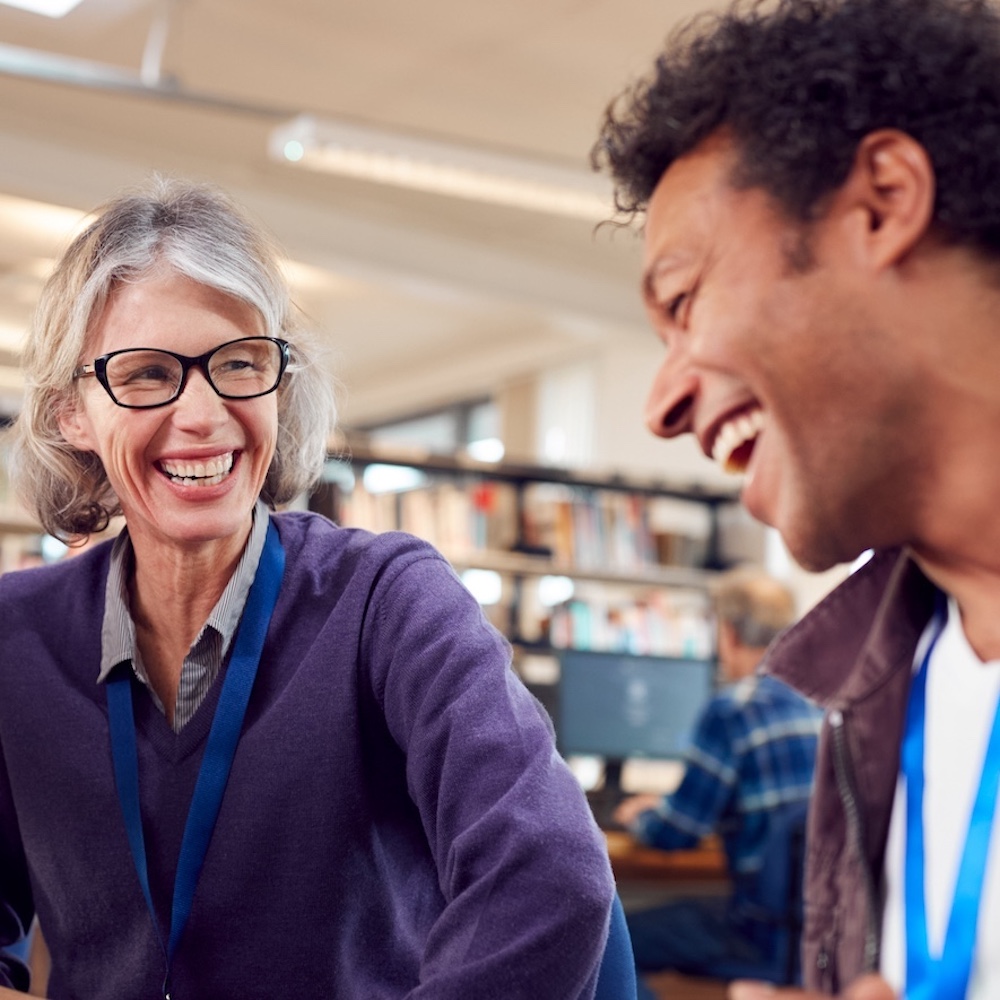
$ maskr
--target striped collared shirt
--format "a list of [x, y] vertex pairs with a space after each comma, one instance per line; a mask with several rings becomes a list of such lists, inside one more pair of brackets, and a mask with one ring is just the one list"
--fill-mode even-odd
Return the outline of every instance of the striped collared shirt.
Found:
[[816, 706], [771, 676], [752, 676], [720, 690], [704, 708], [685, 758], [685, 771], [680, 786], [654, 809], [639, 814], [631, 828], [642, 842], [665, 850], [692, 847], [703, 837], [715, 832], [723, 837], [731, 874], [748, 875], [759, 870], [774, 811], [787, 803], [802, 801], [810, 796], [822, 714]]
[[[259, 499], [253, 511], [251, 533], [237, 567], [183, 662], [173, 720], [173, 730], [178, 733], [196, 712], [219, 673], [235, 634], [259, 561], [267, 532], [268, 514], [266, 507]], [[135, 625], [129, 609], [128, 580], [133, 564], [133, 551], [126, 527], [114, 542], [106, 587], [104, 616], [102, 628], [102, 656], [98, 683], [105, 681], [113, 669], [123, 662], [129, 663], [135, 675], [147, 688], [156, 706], [166, 714], [163, 704], [151, 686], [137, 646]]]

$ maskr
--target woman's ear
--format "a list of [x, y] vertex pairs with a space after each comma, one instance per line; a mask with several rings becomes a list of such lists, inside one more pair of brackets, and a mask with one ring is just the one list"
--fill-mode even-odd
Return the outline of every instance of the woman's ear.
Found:
[[927, 233], [932, 222], [936, 187], [933, 166], [924, 147], [907, 133], [894, 129], [882, 129], [868, 134], [859, 143], [850, 173], [834, 200], [861, 213], [863, 228], [860, 234], [864, 252], [873, 265], [882, 269], [896, 264], [912, 251]]
[[56, 416], [60, 430], [65, 440], [77, 450], [87, 452], [95, 450], [95, 442], [91, 424], [78, 399], [63, 401]]

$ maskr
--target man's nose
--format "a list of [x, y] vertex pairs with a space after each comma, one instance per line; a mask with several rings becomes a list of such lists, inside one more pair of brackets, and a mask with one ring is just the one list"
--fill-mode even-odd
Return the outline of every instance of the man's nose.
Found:
[[656, 374], [647, 399], [645, 418], [647, 426], [655, 435], [668, 438], [694, 432], [694, 408], [699, 387], [699, 379], [696, 373], [682, 363], [680, 358], [672, 353], [661, 365]]

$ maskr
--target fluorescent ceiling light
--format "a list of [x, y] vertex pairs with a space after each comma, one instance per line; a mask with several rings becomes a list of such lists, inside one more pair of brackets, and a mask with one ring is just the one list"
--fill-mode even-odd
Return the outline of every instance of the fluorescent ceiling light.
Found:
[[22, 392], [24, 387], [23, 376], [20, 369], [4, 366], [0, 366], [0, 391], [12, 391], [16, 393]]
[[[0, 351], [18, 354], [22, 351], [27, 334], [26, 325], [0, 321]], [[0, 374], [0, 385], [4, 384], [3, 380], [5, 376]], [[0, 373], [4, 370], [0, 368]]]
[[81, 0], [0, 0], [4, 6], [13, 7], [53, 18], [60, 18], [80, 4]]
[[55, 254], [91, 221], [91, 217], [83, 212], [63, 206], [21, 198], [13, 195], [0, 194], [0, 233], [11, 235], [24, 242], [29, 242], [36, 252], [50, 251]]
[[319, 171], [426, 192], [593, 221], [605, 220], [613, 214], [611, 190], [607, 180], [584, 170], [575, 170], [547, 163], [345, 123], [332, 122], [304, 115], [278, 127], [271, 134], [269, 146], [271, 156], [278, 161]]

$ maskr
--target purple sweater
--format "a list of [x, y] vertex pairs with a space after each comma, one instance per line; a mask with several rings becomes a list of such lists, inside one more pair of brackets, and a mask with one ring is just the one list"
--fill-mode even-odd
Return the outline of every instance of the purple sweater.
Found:
[[[408, 536], [337, 528], [315, 514], [276, 515], [288, 563], [222, 807], [171, 973], [176, 1000], [279, 999], [564, 1000], [592, 997], [614, 889], [604, 846], [577, 783], [558, 757], [543, 713], [509, 668], [509, 650], [444, 560], [428, 545]], [[161, 996], [164, 961], [129, 853], [112, 771], [105, 691], [97, 682], [108, 543], [62, 564], [0, 576], [0, 948], [11, 940], [14, 913], [26, 924], [36, 909], [53, 957], [49, 997], [120, 1000]], [[152, 896], [164, 929], [186, 813], [218, 694], [218, 682], [189, 724], [176, 735], [140, 687], [134, 693], [142, 805]], [[0, 950], [0, 984], [12, 982]]]

